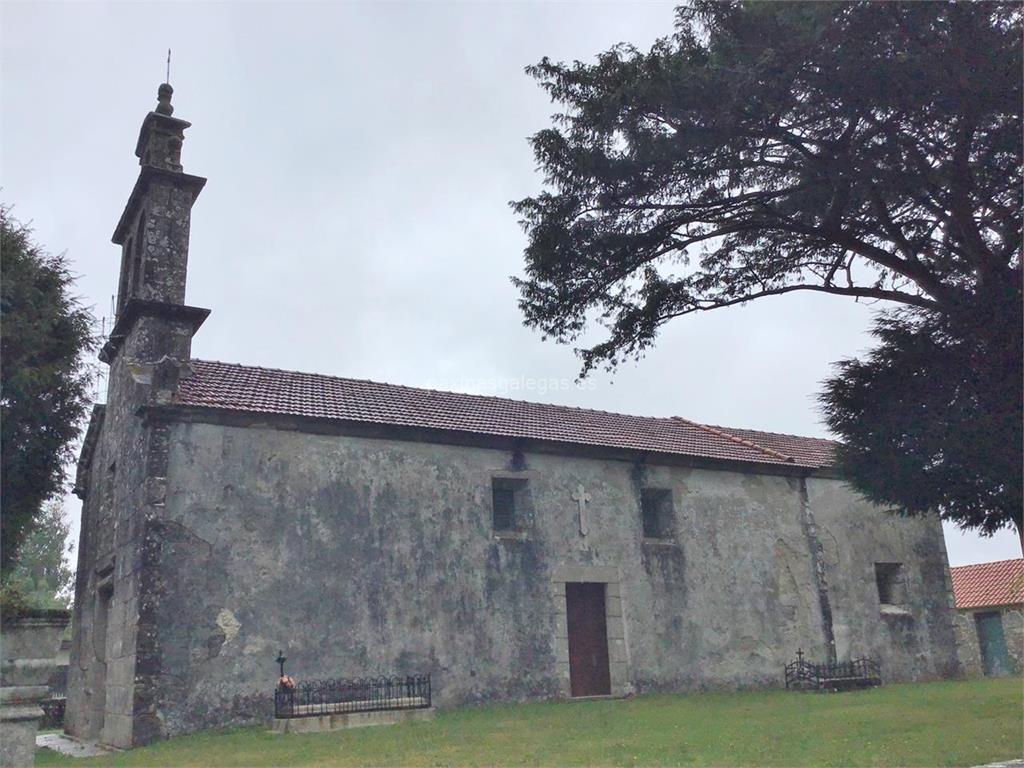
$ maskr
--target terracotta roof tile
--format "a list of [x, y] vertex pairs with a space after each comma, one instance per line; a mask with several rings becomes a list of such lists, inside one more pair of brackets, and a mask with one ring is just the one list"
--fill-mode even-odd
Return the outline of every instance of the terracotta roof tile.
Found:
[[709, 426], [678, 418], [641, 417], [586, 409], [435, 390], [210, 361], [191, 360], [194, 375], [182, 379], [177, 396], [180, 405], [434, 429], [644, 451], [723, 460], [817, 468], [830, 466], [831, 441]]
[[954, 567], [950, 568], [954, 590], [956, 609], [962, 609], [1017, 604], [1024, 603], [1024, 559], [1019, 558], [979, 564]]
[[798, 463], [813, 466], [831, 466], [834, 458], [835, 441], [821, 438], [814, 438], [746, 429], [718, 427], [734, 435], [744, 438], [764, 447], [794, 458]]

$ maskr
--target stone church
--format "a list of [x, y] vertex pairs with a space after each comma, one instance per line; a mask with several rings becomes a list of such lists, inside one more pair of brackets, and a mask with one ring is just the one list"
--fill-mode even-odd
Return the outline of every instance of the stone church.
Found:
[[430, 673], [438, 706], [512, 700], [781, 685], [783, 666], [800, 649], [817, 659], [879, 658], [886, 681], [944, 678], [957, 670], [947, 559], [938, 520], [897, 518], [857, 497], [830, 468], [830, 441], [706, 425], [677, 417], [650, 418], [194, 359], [190, 343], [210, 312], [185, 303], [191, 209], [207, 180], [184, 172], [180, 158], [187, 122], [172, 115], [170, 85], [161, 85], [156, 109], [144, 118], [135, 150], [141, 170], [112, 236], [121, 251], [116, 324], [99, 357], [109, 366], [107, 403], [94, 408], [78, 464], [76, 492], [83, 500], [66, 729], [76, 736], [125, 748], [207, 727], [267, 720], [280, 648], [296, 678]]

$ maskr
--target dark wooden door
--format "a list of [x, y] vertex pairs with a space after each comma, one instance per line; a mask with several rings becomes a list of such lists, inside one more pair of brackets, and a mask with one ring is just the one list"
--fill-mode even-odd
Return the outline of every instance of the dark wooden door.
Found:
[[571, 691], [572, 696], [610, 695], [610, 676], [605, 607], [605, 585], [601, 583], [566, 583], [567, 619]]

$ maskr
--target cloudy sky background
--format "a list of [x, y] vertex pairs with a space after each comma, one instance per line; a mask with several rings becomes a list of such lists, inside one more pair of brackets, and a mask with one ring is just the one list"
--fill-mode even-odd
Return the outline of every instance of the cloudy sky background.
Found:
[[[544, 57], [587, 60], [621, 40], [645, 47], [672, 29], [672, 4], [267, 3], [4, 3], [0, 10], [0, 196], [51, 252], [67, 251], [86, 303], [108, 316], [120, 258], [109, 239], [139, 170], [133, 152], [141, 120], [153, 106], [170, 46], [175, 115], [193, 122], [182, 153], [186, 171], [210, 178], [194, 209], [187, 302], [214, 310], [193, 344], [194, 357], [516, 397], [646, 415], [678, 415], [708, 423], [826, 437], [814, 398], [833, 361], [860, 353], [871, 344], [865, 332], [877, 307], [829, 296], [788, 296], [675, 321], [644, 360], [572, 387], [580, 364], [571, 349], [551, 344], [523, 326], [509, 276], [520, 272], [525, 239], [507, 202], [538, 192], [541, 182], [525, 137], [548, 125], [555, 108], [522, 68]], [[1021, 556], [1017, 537], [1009, 531], [988, 540], [946, 529], [952, 565]]]

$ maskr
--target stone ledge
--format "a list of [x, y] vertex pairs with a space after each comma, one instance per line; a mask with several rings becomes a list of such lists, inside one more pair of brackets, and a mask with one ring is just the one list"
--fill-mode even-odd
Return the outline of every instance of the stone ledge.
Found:
[[55, 752], [77, 758], [88, 757], [93, 757], [111, 754], [113, 748], [103, 747], [95, 743], [82, 741], [62, 733], [38, 734], [35, 742], [37, 747], [49, 749]]
[[0, 708], [0, 722], [9, 723], [32, 722], [33, 735], [39, 720], [43, 715], [43, 711], [37, 704], [29, 704], [21, 702], [14, 702], [10, 703], [4, 703]]
[[645, 537], [642, 542], [643, 547], [653, 549], [679, 549], [680, 546], [677, 540], [670, 538], [659, 538]]
[[0, 687], [0, 703], [8, 705], [32, 704], [40, 701], [49, 695], [49, 687], [46, 683], [39, 685], [16, 685]]
[[881, 604], [880, 609], [880, 614], [883, 618], [887, 617], [905, 619], [913, 619], [913, 613], [908, 609], [901, 605], [889, 604]]
[[552, 570], [552, 582], [591, 583], [606, 583], [617, 582], [619, 578], [618, 568], [614, 566], [568, 564], [564, 563]]
[[528, 530], [518, 529], [511, 530], [493, 531], [492, 538], [496, 541], [528, 541], [530, 537]]
[[0, 677], [2, 677], [5, 688], [9, 686], [47, 686], [50, 677], [57, 666], [56, 658], [44, 659], [35, 659], [16, 658], [4, 660], [0, 665]]
[[382, 725], [392, 725], [398, 723], [433, 719], [436, 711], [432, 708], [355, 713], [289, 718], [275, 718], [272, 727], [272, 733], [284, 734], [317, 733], [359, 727], [366, 727]]

